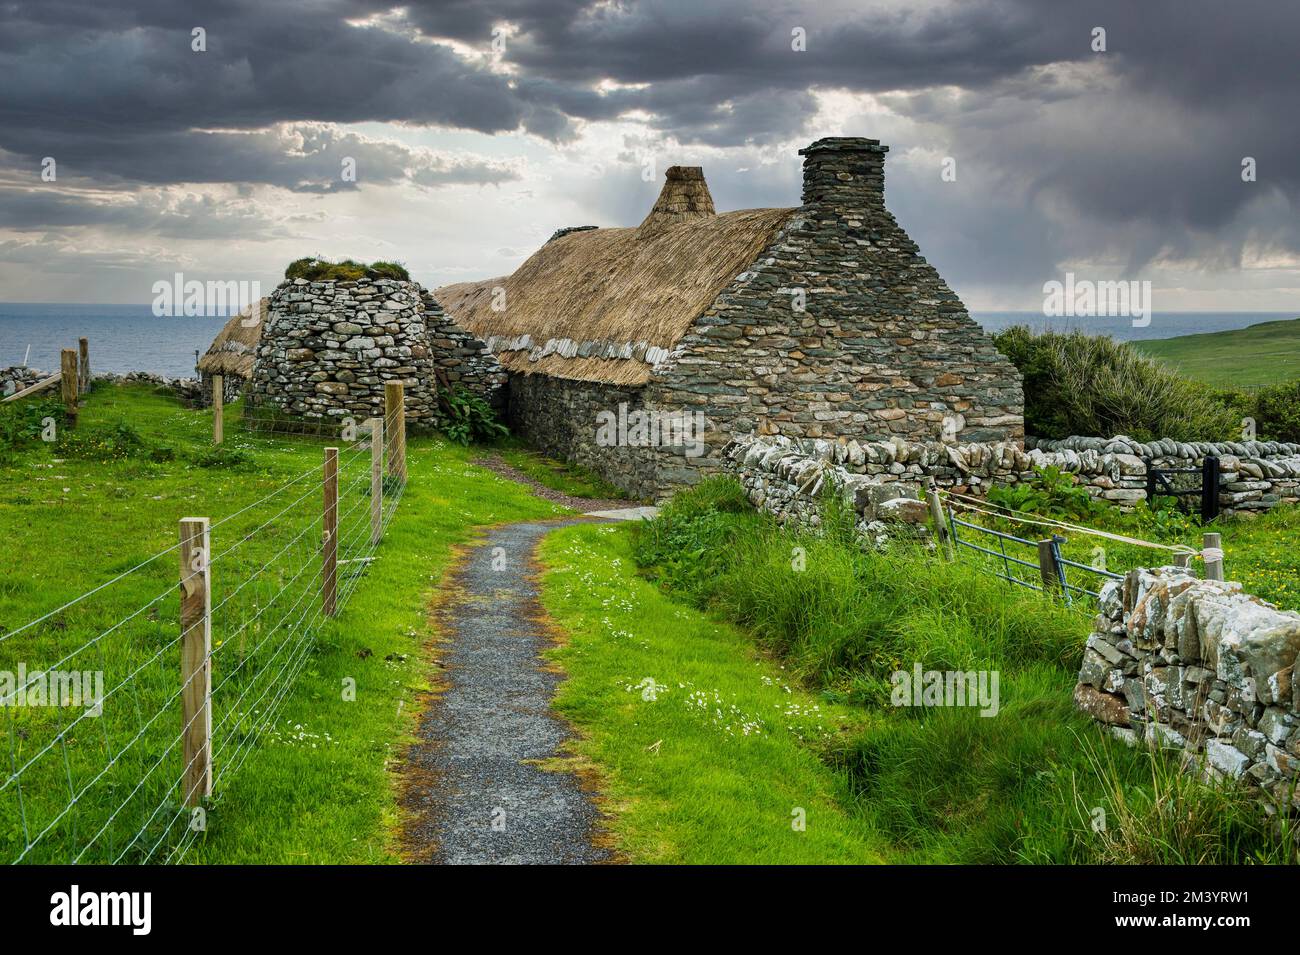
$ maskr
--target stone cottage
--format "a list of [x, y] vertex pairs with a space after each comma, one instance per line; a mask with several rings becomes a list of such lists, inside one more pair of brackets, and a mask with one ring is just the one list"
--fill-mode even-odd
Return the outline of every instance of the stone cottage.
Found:
[[562, 229], [510, 276], [443, 287], [434, 293], [453, 320], [484, 341], [510, 375], [509, 416], [516, 431], [542, 450], [589, 467], [637, 496], [658, 497], [723, 466], [722, 450], [733, 433], [783, 434], [791, 437], [979, 441], [1023, 439], [1021, 379], [885, 207], [883, 193], [885, 146], [866, 138], [826, 138], [803, 148], [803, 193], [800, 207], [716, 212], [700, 167], [671, 167], [654, 208], [637, 228]]
[[235, 401], [252, 375], [266, 317], [268, 298], [261, 298], [230, 318], [204, 354], [199, 359], [196, 367], [200, 380], [201, 404], [211, 404], [213, 377], [220, 374], [223, 379], [223, 400], [227, 402]]
[[507, 376], [481, 342], [449, 321], [434, 298], [416, 282], [365, 278], [354, 281], [309, 281], [299, 278], [282, 283], [266, 301], [266, 317], [245, 397], [251, 419], [273, 416], [310, 421], [370, 418], [383, 414], [385, 382], [403, 381], [407, 422], [414, 429], [431, 426], [449, 389], [460, 387], [500, 406]]

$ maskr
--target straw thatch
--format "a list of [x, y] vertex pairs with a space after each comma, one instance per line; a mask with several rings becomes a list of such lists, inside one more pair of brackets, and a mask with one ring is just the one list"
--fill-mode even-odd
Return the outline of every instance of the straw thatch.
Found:
[[267, 299], [263, 297], [231, 318], [217, 335], [207, 351], [198, 362], [198, 370], [204, 374], [234, 375], [247, 379], [251, 377], [258, 347], [260, 342], [265, 322]]
[[442, 287], [433, 293], [451, 318], [483, 340], [507, 370], [524, 373], [543, 373], [564, 378], [629, 385], [644, 384], [656, 362], [666, 356], [722, 290], [753, 261], [797, 210], [759, 208], [716, 215], [699, 167], [673, 167], [657, 203], [640, 227], [572, 232], [550, 240], [509, 276]]

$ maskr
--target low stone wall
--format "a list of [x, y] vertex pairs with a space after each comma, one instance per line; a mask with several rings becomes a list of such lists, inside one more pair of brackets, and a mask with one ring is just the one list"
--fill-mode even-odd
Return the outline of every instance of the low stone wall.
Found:
[[1126, 438], [1105, 439], [1077, 437], [1055, 442], [1038, 442], [1026, 450], [1013, 443], [946, 444], [939, 442], [870, 442], [793, 439], [782, 436], [735, 435], [723, 453], [730, 469], [761, 491], [780, 462], [787, 473], [800, 461], [838, 469], [845, 475], [864, 476], [872, 483], [906, 482], [920, 486], [931, 477], [939, 487], [981, 496], [991, 484], [1012, 484], [1035, 479], [1035, 469], [1054, 466], [1071, 475], [1095, 497], [1127, 508], [1146, 497], [1146, 457], [1158, 468], [1199, 468], [1206, 454], [1220, 457], [1220, 502], [1223, 514], [1261, 511], [1281, 503], [1300, 503], [1300, 445], [1271, 442], [1217, 443], [1182, 443], [1164, 441], [1141, 444]]
[[1207, 775], [1245, 779], [1300, 808], [1295, 786], [1300, 770], [1300, 682], [1294, 678], [1297, 654], [1300, 649], [1300, 613], [1279, 611], [1271, 604], [1242, 592], [1239, 583], [1200, 580], [1180, 568], [1131, 571], [1122, 581], [1109, 581], [1101, 591], [1101, 609], [1087, 643], [1075, 692], [1076, 705], [1126, 740], [1196, 753]]
[[24, 366], [11, 366], [0, 370], [0, 397], [5, 397], [32, 385], [51, 374]]
[[796, 441], [779, 436], [759, 439], [735, 439], [724, 450], [724, 456], [755, 507], [773, 515], [779, 523], [812, 527], [820, 526], [823, 491], [828, 487], [838, 488], [856, 512], [858, 533], [874, 540], [900, 529], [889, 525], [906, 524], [915, 536], [928, 534], [925, 524], [928, 519], [927, 505], [919, 499], [919, 484], [900, 479], [907, 472], [890, 473], [890, 479], [882, 481], [879, 474], [857, 473], [837, 461], [835, 452], [807, 455]]

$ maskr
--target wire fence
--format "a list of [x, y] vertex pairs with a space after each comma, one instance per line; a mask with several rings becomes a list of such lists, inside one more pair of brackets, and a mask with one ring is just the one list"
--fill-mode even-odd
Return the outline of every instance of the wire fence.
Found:
[[[1217, 548], [1218, 534], [1208, 534], [1206, 550], [1199, 552], [1184, 545], [1163, 544], [1005, 508], [996, 509], [980, 498], [949, 491], [932, 492], [932, 513], [936, 510], [943, 520], [939, 531], [953, 547], [952, 553], [973, 552], [989, 572], [1015, 586], [1059, 595], [1068, 605], [1078, 598], [1098, 599], [1105, 581], [1120, 579], [1123, 575], [1107, 568], [1105, 547], [1095, 546], [1092, 551], [1100, 556], [1089, 564], [1066, 557], [1063, 547], [1069, 539], [1059, 532], [1065, 531], [1081, 537], [1170, 553], [1178, 565], [1187, 566], [1191, 557], [1200, 556], [1206, 560], [1208, 573], [1222, 579], [1222, 552]], [[1031, 539], [978, 522], [981, 516], [1017, 528], [1042, 528], [1045, 532]]]
[[[131, 565], [106, 582], [19, 626], [0, 629], [0, 719], [4, 721], [8, 770], [0, 779], [0, 860], [31, 863], [161, 863], [181, 861], [206, 829], [206, 812], [266, 737], [309, 659], [327, 612], [326, 590], [341, 609], [365, 576], [404, 490], [405, 449], [379, 438], [400, 423], [400, 406], [373, 436], [361, 425], [355, 443], [337, 449], [336, 480], [328, 449], [320, 462], [248, 505], [208, 525], [209, 551], [195, 556], [182, 526], [182, 541]], [[203, 605], [199, 619], [188, 615], [195, 600]], [[191, 585], [201, 577], [205, 592], [196, 596]], [[185, 656], [194, 646], [205, 647], [194, 660]], [[400, 454], [400, 471], [389, 474]]]

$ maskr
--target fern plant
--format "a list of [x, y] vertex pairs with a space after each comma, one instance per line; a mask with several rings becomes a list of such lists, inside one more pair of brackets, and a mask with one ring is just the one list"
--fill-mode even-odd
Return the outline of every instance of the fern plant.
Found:
[[448, 439], [465, 447], [475, 441], [483, 442], [506, 436], [510, 433], [500, 421], [487, 401], [457, 385], [442, 393], [440, 427]]

